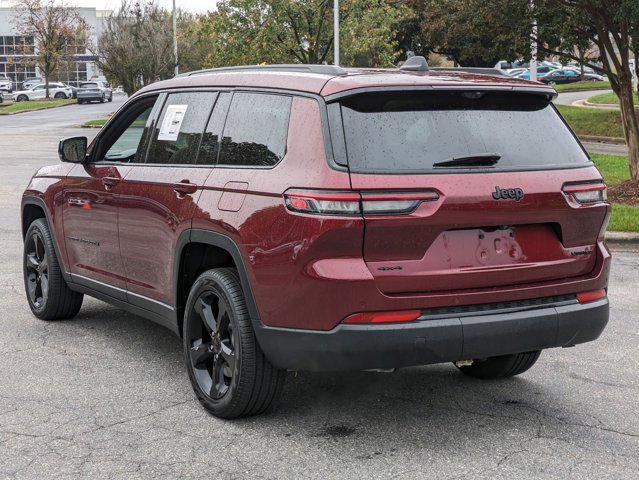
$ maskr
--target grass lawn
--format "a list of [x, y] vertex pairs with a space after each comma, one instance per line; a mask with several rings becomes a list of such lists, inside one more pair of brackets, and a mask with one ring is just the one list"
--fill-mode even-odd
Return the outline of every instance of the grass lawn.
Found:
[[[627, 157], [623, 156], [599, 154], [591, 154], [591, 157], [603, 176], [607, 184], [612, 185], [630, 179], [629, 173]], [[612, 213], [609, 225], [607, 230], [614, 231], [622, 231], [639, 232], [639, 206], [635, 206], [618, 204], [612, 204]]]
[[[619, 99], [614, 93], [610, 92], [610, 93], [601, 94], [588, 98], [588, 102], [592, 103], [601, 104], [619, 104]], [[636, 92], [633, 95], [635, 104], [639, 106], [639, 98]]]
[[610, 231], [639, 232], [639, 206], [633, 206], [617, 204], [612, 204], [612, 213], [608, 229]]
[[577, 135], [589, 135], [624, 138], [623, 128], [619, 111], [613, 110], [591, 108], [562, 105], [556, 105], [557, 108]]
[[62, 99], [60, 100], [53, 100], [31, 101], [15, 102], [9, 105], [0, 108], [0, 114], [7, 114], [16, 112], [20, 112], [43, 108], [48, 107], [56, 107], [77, 102], [73, 99]]
[[99, 127], [104, 126], [108, 119], [97, 119], [95, 120], [91, 120], [86, 122], [82, 124], [82, 126], [87, 127]]
[[610, 89], [610, 81], [594, 81], [596, 82], [589, 81], [584, 82], [578, 82], [566, 84], [559, 84], [554, 87], [558, 92], [573, 91], [589, 90]]

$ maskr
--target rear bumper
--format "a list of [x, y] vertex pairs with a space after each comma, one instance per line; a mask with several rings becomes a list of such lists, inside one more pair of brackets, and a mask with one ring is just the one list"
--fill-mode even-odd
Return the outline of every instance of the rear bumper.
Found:
[[504, 311], [498, 310], [441, 315], [406, 324], [372, 325], [340, 325], [329, 331], [314, 331], [260, 326], [256, 331], [261, 348], [272, 363], [280, 368], [314, 371], [384, 369], [474, 359], [558, 347], [567, 347], [597, 339], [608, 322], [609, 310], [608, 298], [580, 305], [575, 299], [543, 307]]
[[99, 100], [103, 98], [103, 94], [100, 92], [94, 92], [90, 93], [77, 93], [77, 99], [88, 100]]

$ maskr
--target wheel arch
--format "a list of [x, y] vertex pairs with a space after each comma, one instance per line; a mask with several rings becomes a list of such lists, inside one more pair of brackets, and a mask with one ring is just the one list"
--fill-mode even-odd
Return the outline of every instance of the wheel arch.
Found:
[[39, 197], [31, 196], [26, 196], [22, 198], [21, 206], [22, 238], [24, 239], [28, 229], [32, 222], [41, 218], [45, 220], [49, 228], [53, 242], [55, 253], [57, 257], [61, 272], [63, 277], [68, 284], [73, 284], [72, 280], [66, 268], [66, 263], [58, 244], [58, 240], [53, 227], [53, 222], [49, 211], [44, 200]]
[[204, 271], [212, 268], [225, 267], [232, 267], [237, 269], [251, 320], [254, 326], [259, 326], [260, 318], [245, 264], [238, 245], [229, 237], [220, 233], [198, 229], [190, 229], [184, 231], [178, 239], [174, 261], [174, 272], [173, 285], [176, 321], [181, 336], [185, 304], [191, 287], [196, 278]]

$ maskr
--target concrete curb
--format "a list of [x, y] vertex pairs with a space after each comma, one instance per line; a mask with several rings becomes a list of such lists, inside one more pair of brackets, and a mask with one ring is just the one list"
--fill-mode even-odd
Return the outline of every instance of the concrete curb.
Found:
[[631, 232], [609, 232], [611, 231], [605, 233], [605, 240], [610, 242], [619, 243], [630, 243], [639, 245], [639, 233]]
[[2, 107], [0, 107], [0, 116], [3, 115], [14, 115], [26, 113], [43, 110], [49, 109], [60, 108], [76, 104], [76, 102], [69, 102], [71, 103], [63, 104], [64, 105], [47, 106], [41, 107], [25, 110], [14, 112], [3, 113], [2, 111]]
[[578, 135], [578, 138], [583, 141], [592, 142], [605, 143], [612, 144], [625, 145], [625, 139], [618, 137], [610, 137], [590, 135]]
[[581, 88], [572, 88], [574, 89], [568, 88], [566, 89], [556, 90], [559, 94], [564, 93], [586, 92], [593, 91], [602, 91], [611, 90], [611, 87], [607, 86], [605, 87], [601, 86], [603, 87], [597, 87], [585, 89]]

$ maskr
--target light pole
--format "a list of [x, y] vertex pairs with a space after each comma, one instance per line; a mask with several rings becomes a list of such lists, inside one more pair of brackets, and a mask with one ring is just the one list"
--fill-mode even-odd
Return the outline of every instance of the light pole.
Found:
[[334, 0], [334, 64], [339, 67], [340, 61], [340, 44], [339, 39], [340, 35], [339, 26], [339, 0]]
[[532, 31], [531, 48], [530, 74], [530, 81], [537, 81], [537, 56], [538, 52], [537, 48], [537, 44], [538, 28], [536, 19], [534, 15], [534, 0], [530, 0], [531, 11], [533, 15]]
[[173, 45], [175, 65], [174, 69], [176, 77], [179, 73], [178, 60], [178, 55], [177, 32], [177, 26], [176, 11], [176, 7], [175, 0], [173, 0], [172, 20], [173, 30]]

